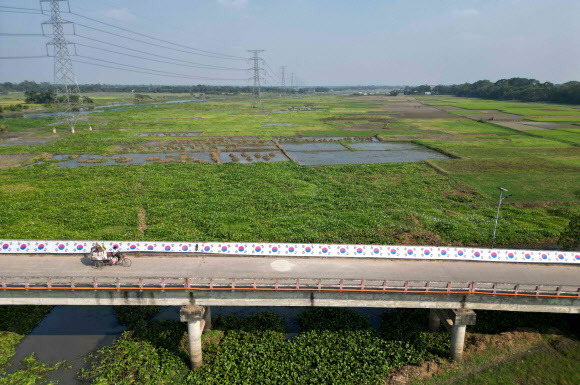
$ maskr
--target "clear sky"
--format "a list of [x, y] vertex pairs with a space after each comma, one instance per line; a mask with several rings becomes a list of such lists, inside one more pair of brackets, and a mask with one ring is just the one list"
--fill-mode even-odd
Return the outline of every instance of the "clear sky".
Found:
[[[262, 56], [274, 74], [266, 78], [270, 84], [279, 84], [280, 66], [287, 66], [287, 85], [292, 71], [307, 85], [390, 85], [447, 84], [516, 77], [529, 77], [557, 83], [580, 79], [580, 0], [162, 0], [70, 0], [71, 9], [75, 13], [183, 45], [223, 54], [248, 57], [247, 49], [264, 49]], [[250, 61], [210, 58], [153, 46], [92, 30], [76, 24], [77, 35], [67, 37], [86, 46], [77, 45], [78, 60], [112, 66], [98, 59], [160, 71], [222, 79], [248, 79], [250, 71], [189, 68], [187, 61], [237, 69], [250, 68]], [[248, 80], [221, 80], [187, 79], [122, 71], [76, 62], [74, 66], [79, 83], [154, 84], [249, 84]], [[53, 81], [53, 58], [0, 61], [0, 81]], [[48, 38], [40, 36], [0, 36], [0, 56], [44, 55]], [[47, 15], [0, 12], [0, 33], [41, 33], [41, 22], [48, 19]], [[155, 58], [111, 44], [181, 60], [181, 66], [128, 57], [87, 47], [87, 45]], [[67, 20], [162, 45], [163, 43], [128, 33], [69, 14], [63, 14]], [[0, 0], [0, 7], [39, 8], [39, 0]], [[85, 37], [104, 41], [99, 43]]]

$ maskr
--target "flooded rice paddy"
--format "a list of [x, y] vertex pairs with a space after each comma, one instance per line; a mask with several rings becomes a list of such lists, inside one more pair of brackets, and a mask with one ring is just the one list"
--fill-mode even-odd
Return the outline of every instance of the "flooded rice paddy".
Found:
[[[414, 162], [432, 159], [448, 159], [445, 155], [409, 142], [382, 142], [373, 137], [281, 137], [274, 140], [255, 139], [239, 137], [237, 138], [225, 138], [190, 140], [160, 140], [120, 146], [118, 154], [108, 155], [56, 155], [50, 159], [32, 164], [27, 167], [48, 162], [53, 163], [61, 167], [76, 167], [102, 165], [109, 166], [120, 164], [129, 165], [140, 165], [158, 163], [243, 163], [241, 164], [293, 161], [301, 165], [333, 165], [379, 163]], [[150, 132], [138, 136], [177, 137], [189, 137], [202, 134], [198, 132]]]
[[139, 134], [139, 137], [197, 137], [201, 136], [204, 132], [146, 132]]

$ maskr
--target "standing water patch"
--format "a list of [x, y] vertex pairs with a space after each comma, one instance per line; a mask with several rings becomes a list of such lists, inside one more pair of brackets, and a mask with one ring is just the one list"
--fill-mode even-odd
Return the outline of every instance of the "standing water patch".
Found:
[[204, 132], [146, 132], [139, 134], [139, 137], [197, 137], [201, 136]]

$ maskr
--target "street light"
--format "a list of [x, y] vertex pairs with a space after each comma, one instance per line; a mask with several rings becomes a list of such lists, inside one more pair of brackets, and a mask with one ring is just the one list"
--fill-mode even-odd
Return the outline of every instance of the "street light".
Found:
[[491, 248], [493, 250], [496, 233], [499, 215], [500, 207], [503, 200], [508, 198], [512, 196], [513, 195], [507, 195], [503, 197], [502, 196], [503, 192], [507, 192], [508, 190], [501, 187], [497, 187], [500, 191], [500, 193], [497, 211], [492, 241]]

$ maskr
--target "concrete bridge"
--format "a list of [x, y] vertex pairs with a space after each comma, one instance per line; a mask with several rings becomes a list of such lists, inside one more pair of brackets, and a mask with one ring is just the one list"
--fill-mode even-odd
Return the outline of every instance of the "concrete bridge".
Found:
[[50, 255], [52, 254], [0, 254], [0, 304], [93, 305], [139, 305], [182, 306], [182, 320], [188, 322], [193, 368], [201, 365], [201, 332], [211, 326], [210, 306], [309, 306], [419, 308], [431, 308], [430, 329], [436, 329], [440, 323], [449, 328], [452, 336], [451, 357], [460, 361], [466, 325], [475, 323], [475, 309], [537, 312], [580, 313], [580, 267], [575, 264], [545, 264], [487, 263], [458, 261], [404, 260], [361, 258], [310, 258], [267, 256], [225, 256], [202, 254], [150, 254], [146, 257], [132, 257], [132, 267], [108, 266], [101, 270], [94, 269], [90, 260], [83, 254]]

